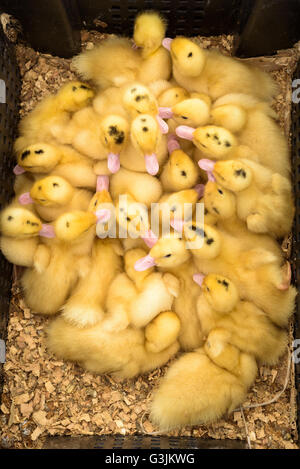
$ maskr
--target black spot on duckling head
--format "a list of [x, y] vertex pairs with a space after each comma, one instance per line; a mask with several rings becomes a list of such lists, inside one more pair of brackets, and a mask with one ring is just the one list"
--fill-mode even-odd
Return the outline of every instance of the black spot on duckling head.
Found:
[[113, 126], [113, 125], [109, 127], [109, 131], [108, 132], [110, 136], [116, 135], [118, 132], [117, 126]]
[[38, 149], [40, 150], [35, 150], [34, 153], [37, 154], [43, 154], [44, 152], [44, 150], [42, 149]]
[[214, 241], [214, 239], [213, 238], [209, 238], [206, 240], [206, 244], [211, 245]]
[[133, 93], [136, 91], [136, 87], [135, 87], [131, 89], [130, 92]]
[[74, 87], [73, 85], [72, 90], [74, 93], [77, 89], [77, 87], [75, 86]]
[[149, 128], [148, 130], [148, 127], [145, 126], [141, 129], [145, 132], [148, 132]]
[[222, 281], [218, 279], [217, 282], [222, 285], [226, 288], [227, 291], [229, 287], [229, 283], [225, 280], [222, 280]]
[[208, 213], [208, 209], [206, 208], [204, 208], [204, 215], [207, 215]]
[[146, 122], [146, 118], [141, 118], [142, 123], [143, 122]]
[[240, 177], [240, 176], [244, 178], [246, 178], [247, 175], [244, 169], [238, 169], [240, 170], [235, 170], [234, 174], [236, 175], [234, 176]]
[[54, 182], [52, 185], [54, 186], [52, 187], [59, 187], [59, 184]]
[[115, 143], [119, 145], [123, 143], [125, 138], [125, 135], [123, 131], [119, 131], [118, 135], [114, 138]]
[[181, 118], [187, 120], [188, 118], [189, 117], [183, 116], [181, 116]]
[[186, 171], [182, 170], [181, 173], [182, 176], [186, 177], [187, 175]]
[[170, 253], [167, 254], [163, 257], [167, 258], [171, 257], [172, 254]]
[[193, 55], [193, 53], [191, 52], [189, 52], [188, 57], [192, 57]]
[[34, 226], [38, 226], [38, 223], [36, 222], [31, 222], [31, 225]]
[[66, 227], [69, 228], [70, 226], [69, 222], [66, 222]]
[[216, 207], [212, 207], [213, 211], [218, 214], [220, 213], [218, 209]]
[[223, 191], [220, 189], [218, 189], [218, 193], [222, 195], [223, 195]]
[[231, 145], [229, 141], [225, 141], [225, 145], [226, 147], [230, 147]]
[[83, 84], [81, 85], [80, 86], [81, 89], [85, 89], [90, 90], [91, 88]]
[[203, 238], [207, 237], [207, 236], [204, 230], [200, 228], [195, 225], [192, 225], [188, 228], [193, 231], [199, 236]]
[[31, 150], [25, 150], [21, 155], [21, 159], [22, 161], [29, 156], [31, 152], [29, 151]]
[[13, 218], [10, 214], [7, 218], [8, 222], [9, 221], [13, 220]]

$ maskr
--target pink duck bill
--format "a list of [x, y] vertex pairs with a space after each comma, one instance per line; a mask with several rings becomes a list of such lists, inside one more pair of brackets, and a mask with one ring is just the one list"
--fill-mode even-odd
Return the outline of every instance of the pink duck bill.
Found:
[[119, 171], [120, 167], [120, 159], [118, 154], [110, 153], [108, 155], [107, 163], [108, 169], [109, 169], [111, 173], [115, 173]]
[[148, 255], [142, 258], [137, 261], [136, 262], [134, 267], [136, 271], [144, 271], [154, 266], [155, 266], [155, 260], [152, 256]]
[[215, 182], [216, 180], [213, 174], [214, 166], [215, 166], [215, 162], [209, 159], [202, 159], [198, 161], [198, 163], [199, 167], [207, 173], [208, 181], [210, 181]]

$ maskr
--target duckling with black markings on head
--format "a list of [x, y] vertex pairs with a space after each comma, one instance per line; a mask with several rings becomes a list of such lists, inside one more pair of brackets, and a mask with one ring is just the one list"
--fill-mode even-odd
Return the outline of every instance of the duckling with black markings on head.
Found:
[[15, 175], [20, 175], [25, 172], [31, 175], [36, 179], [40, 178], [42, 174], [48, 173], [63, 177], [75, 187], [80, 187], [95, 188], [96, 184], [96, 176], [93, 170], [93, 161], [77, 152], [69, 146], [65, 145], [50, 144], [44, 143], [36, 143], [29, 146], [19, 153], [17, 157], [18, 164], [14, 169]]
[[202, 291], [197, 302], [197, 309], [203, 333], [207, 338], [206, 348], [209, 348], [210, 343], [217, 337], [238, 348], [240, 351], [252, 354], [259, 362], [274, 365], [285, 351], [287, 341], [287, 336], [286, 332], [272, 323], [261, 309], [257, 308], [253, 303], [247, 301], [241, 300], [237, 289], [234, 283], [226, 277], [214, 274], [210, 274], [201, 278], [201, 274], [199, 274], [197, 283], [201, 284]]
[[182, 191], [180, 190], [190, 189], [196, 184], [199, 178], [200, 173], [199, 168], [192, 158], [189, 157], [188, 154], [179, 149], [172, 151], [167, 162], [163, 168], [160, 178], [164, 191], [169, 192]]
[[228, 93], [243, 93], [252, 95], [265, 101], [270, 102], [276, 93], [276, 85], [272, 78], [266, 73], [254, 66], [243, 63], [237, 59], [226, 56], [219, 52], [214, 50], [205, 50], [195, 42], [190, 39], [183, 37], [178, 37], [172, 40], [167, 38], [163, 41], [163, 45], [170, 51], [172, 60], [173, 77], [178, 84], [190, 92], [206, 93], [214, 100]]
[[289, 177], [290, 173], [290, 159], [287, 139], [278, 125], [275, 121], [277, 116], [270, 106], [251, 96], [243, 94], [232, 93], [220, 98], [215, 102], [211, 111], [211, 119], [213, 124], [225, 127], [237, 136], [240, 144], [248, 147], [263, 158], [263, 164], [285, 177]]
[[0, 220], [1, 235], [0, 242], [0, 249], [8, 261], [14, 264], [26, 267], [34, 267], [38, 270], [42, 269], [45, 263], [47, 264], [49, 259], [49, 254], [48, 250], [41, 242], [40, 236], [55, 236], [51, 226], [43, 224], [41, 220], [33, 213], [27, 209], [11, 204], [1, 211]]
[[291, 229], [295, 211], [293, 201], [291, 183], [288, 179], [251, 160], [241, 159], [237, 160], [233, 160], [214, 162], [200, 159], [199, 164], [202, 169], [209, 167], [218, 184], [233, 192], [236, 198], [236, 211], [237, 215], [241, 220], [245, 221], [249, 230], [258, 233], [268, 233], [275, 237], [282, 237], [289, 233]]

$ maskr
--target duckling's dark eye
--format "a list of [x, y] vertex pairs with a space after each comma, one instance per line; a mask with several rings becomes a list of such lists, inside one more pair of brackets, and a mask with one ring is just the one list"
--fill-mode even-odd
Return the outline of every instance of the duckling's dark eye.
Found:
[[90, 88], [85, 85], [81, 84], [83, 85], [80, 85], [80, 88], [83, 89], [90, 90]]
[[167, 258], [171, 257], [171, 254], [168, 254], [163, 257]]
[[145, 132], [149, 131], [148, 130], [148, 127], [144, 127], [141, 129]]
[[12, 216], [8, 216], [7, 220], [10, 221], [14, 218]]
[[229, 287], [229, 283], [225, 280], [224, 280], [220, 283], [223, 283], [221, 284], [225, 286], [225, 287], [227, 291]]
[[126, 217], [127, 222], [128, 221], [130, 221], [132, 220], [128, 217]]
[[21, 160], [23, 160], [30, 154], [30, 150], [28, 150], [24, 151], [21, 155]]
[[187, 176], [186, 172], [185, 171], [181, 171], [181, 175], [185, 177]]
[[27, 219], [26, 224], [31, 224], [30, 220], [28, 220]]
[[94, 204], [95, 207], [97, 204], [97, 199]]
[[66, 226], [68, 229], [70, 225], [69, 222], [66, 222]]
[[42, 187], [40, 186], [38, 186], [38, 190], [42, 190]]
[[72, 91], [76, 91], [77, 89], [76, 85], [75, 87], [74, 85], [72, 88]]
[[33, 153], [38, 154], [43, 154], [44, 152], [45, 151], [41, 149], [39, 150], [35, 150], [35, 152]]
[[208, 238], [206, 241], [207, 244], [209, 245], [213, 243], [214, 241], [214, 239], [212, 238]]
[[51, 184], [54, 186], [52, 187], [59, 187], [59, 185], [60, 184], [56, 183]]
[[210, 291], [209, 287], [206, 287], [206, 289], [209, 293]]
[[187, 119], [189, 118], [185, 116], [181, 116], [181, 118], [186, 120]]
[[188, 55], [188, 57], [192, 57], [193, 55], [193, 53], [191, 51]]
[[218, 189], [218, 192], [221, 194], [223, 194], [223, 191], [220, 189]]
[[226, 141], [225, 140], [225, 145], [226, 147], [230, 147], [231, 146], [230, 142]]

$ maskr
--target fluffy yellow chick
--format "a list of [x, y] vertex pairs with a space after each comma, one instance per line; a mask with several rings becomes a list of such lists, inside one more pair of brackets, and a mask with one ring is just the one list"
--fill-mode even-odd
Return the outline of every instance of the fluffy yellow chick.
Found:
[[171, 52], [173, 71], [173, 76], [178, 85], [190, 92], [206, 93], [214, 100], [228, 93], [242, 93], [249, 94], [268, 102], [271, 101], [276, 92], [276, 87], [272, 78], [260, 69], [248, 64], [243, 63], [239, 60], [226, 56], [215, 50], [204, 50], [197, 44], [191, 40], [183, 37], [178, 37], [172, 40], [166, 38], [163, 43]]
[[209, 168], [216, 180], [218, 184], [233, 192], [236, 198], [236, 212], [239, 218], [245, 221], [249, 230], [258, 233], [269, 233], [273, 236], [279, 238], [284, 236], [291, 231], [295, 211], [294, 207], [291, 184], [289, 180], [277, 173], [273, 173], [267, 168], [250, 160], [243, 159], [239, 160], [220, 161], [215, 163], [204, 160], [199, 161], [200, 167], [204, 168], [206, 163], [209, 164]]
[[202, 274], [198, 274], [198, 283], [201, 284], [202, 292], [197, 302], [197, 309], [203, 333], [207, 337], [206, 347], [210, 347], [212, 342], [217, 338], [238, 348], [239, 350], [253, 355], [261, 362], [269, 364], [275, 364], [284, 352], [287, 344], [287, 337], [286, 332], [274, 325], [260, 309], [250, 302], [241, 300], [237, 289], [234, 283], [226, 277], [214, 274], [209, 274], [202, 279]]
[[118, 275], [121, 270], [121, 260], [122, 250], [119, 240], [107, 239], [97, 239], [93, 245], [91, 255], [91, 266], [89, 272], [85, 277], [80, 279], [78, 283], [62, 309], [62, 314], [65, 320], [80, 327], [92, 326], [103, 319], [105, 314], [105, 306], [108, 290], [114, 279]]
[[134, 40], [141, 50], [134, 47], [129, 39], [116, 37], [106, 39], [92, 49], [83, 52], [73, 59], [73, 65], [77, 72], [86, 80], [92, 80], [100, 89], [104, 90], [109, 87], [120, 87], [125, 84], [138, 80], [146, 84], [160, 80], [168, 80], [171, 73], [171, 63], [169, 53], [160, 46], [165, 33], [165, 24], [158, 14], [152, 13], [145, 13], [138, 16], [135, 23], [134, 34]]
[[215, 273], [226, 276], [236, 284], [242, 298], [252, 302], [264, 311], [272, 321], [280, 326], [285, 326], [293, 311], [296, 292], [295, 288], [290, 285], [290, 267], [275, 250], [271, 251], [259, 246], [249, 249], [248, 242], [244, 244], [243, 239], [229, 234], [208, 225], [199, 225], [193, 222], [189, 222], [185, 226], [184, 234], [188, 242], [187, 247], [191, 250], [196, 264], [203, 274]]
[[171, 73], [171, 61], [169, 52], [161, 45], [165, 35], [167, 25], [165, 19], [157, 12], [151, 11], [139, 13], [135, 20], [133, 38], [136, 46], [140, 48], [143, 60], [139, 74], [139, 80], [145, 83], [150, 83], [159, 80], [169, 80]]
[[162, 184], [163, 190], [166, 192], [174, 192], [193, 188], [191, 187], [195, 186], [199, 178], [199, 167], [188, 155], [188, 154], [179, 149], [172, 151], [167, 162], [163, 168], [162, 172], [160, 176], [160, 180]]
[[156, 223], [158, 226], [158, 219], [162, 224], [162, 232], [169, 228], [170, 220], [177, 219], [181, 219], [188, 220], [192, 218], [193, 213], [195, 213], [196, 205], [199, 198], [199, 194], [198, 190], [194, 189], [187, 189], [176, 192], [170, 193], [166, 193], [160, 198], [159, 202], [156, 206], [152, 207], [152, 223]]
[[50, 252], [49, 261], [42, 271], [38, 271], [33, 268], [28, 268], [22, 276], [21, 283], [24, 290], [25, 303], [35, 312], [39, 314], [51, 315], [57, 313], [64, 304], [80, 276], [85, 276], [90, 268], [90, 255], [95, 235], [95, 227], [97, 218], [95, 214], [87, 212], [76, 211], [63, 214], [55, 221], [54, 226], [56, 237], [44, 243]]
[[26, 116], [21, 121], [19, 125], [19, 131], [20, 137], [16, 140], [14, 145], [16, 152], [19, 152], [28, 146], [37, 142], [43, 142], [52, 143], [56, 140], [55, 132], [56, 126], [63, 127], [68, 123], [72, 114], [73, 113], [86, 106], [93, 97], [94, 93], [90, 86], [78, 81], [73, 81], [67, 83], [61, 87], [57, 94], [46, 97]]
[[110, 114], [102, 117], [97, 114], [92, 107], [87, 107], [74, 114], [73, 118], [66, 128], [62, 130], [61, 139], [61, 143], [71, 143], [76, 150], [89, 157], [98, 160], [107, 160], [107, 165], [110, 172], [117, 172], [120, 166], [120, 153], [125, 145], [129, 132], [129, 125], [126, 119], [120, 115]]
[[[125, 267], [125, 271], [117, 276], [111, 284], [108, 292], [107, 305], [108, 316], [103, 325], [107, 330], [116, 331], [123, 329], [129, 325], [138, 328], [146, 327], [153, 319], [163, 312], [171, 310], [174, 298], [179, 294], [179, 283], [177, 278], [168, 273], [163, 275], [162, 273], [154, 272], [153, 268], [146, 271], [137, 271], [133, 268], [137, 260], [146, 255], [145, 251], [141, 249], [134, 249], [126, 252], [124, 257]], [[175, 321], [171, 314], [169, 314], [171, 324], [172, 336], [180, 327], [180, 322], [177, 317], [177, 328], [173, 327]], [[169, 343], [175, 342], [178, 334]], [[161, 342], [162, 350], [167, 346]], [[155, 340], [153, 336], [152, 343]]]
[[148, 255], [138, 260], [135, 265], [135, 269], [139, 271], [144, 271], [156, 265], [159, 269], [172, 274], [179, 280], [180, 284], [179, 294], [174, 301], [173, 307], [181, 322], [181, 327], [178, 340], [183, 350], [192, 350], [202, 345], [203, 339], [196, 309], [196, 303], [199, 293], [192, 278], [196, 271], [196, 267], [192, 261], [190, 252], [186, 249], [184, 240], [179, 237], [176, 233], [170, 233], [170, 235], [166, 235], [158, 241], [150, 251]]
[[287, 140], [279, 126], [273, 119], [277, 117], [274, 111], [265, 103], [263, 103], [252, 96], [241, 94], [229, 94], [218, 99], [214, 104], [211, 114], [212, 123], [218, 126], [225, 127], [237, 136], [240, 144], [248, 147], [263, 159], [263, 164], [284, 176], [289, 178], [290, 170], [290, 159]]
[[0, 212], [0, 227], [1, 231], [0, 248], [3, 254], [9, 262], [26, 267], [35, 267], [38, 271], [46, 261], [48, 263], [48, 250], [41, 244], [40, 236], [50, 236], [54, 235], [52, 229], [47, 225], [43, 225], [41, 220], [33, 213], [27, 209], [11, 204]]
[[35, 182], [29, 192], [22, 193], [18, 201], [25, 204], [33, 202], [36, 211], [39, 216], [46, 221], [53, 221], [65, 212], [68, 212], [74, 210], [79, 210], [86, 211], [92, 197], [92, 192], [82, 189], [76, 189], [67, 181], [65, 179], [58, 176], [49, 176]]
[[36, 143], [27, 147], [17, 155], [17, 159], [18, 163], [14, 170], [15, 175], [19, 175], [25, 172], [32, 175], [36, 178], [39, 178], [41, 174], [48, 173], [57, 175], [63, 177], [75, 187], [79, 187], [96, 188], [96, 176], [93, 170], [93, 161], [80, 154], [69, 146], [65, 145], [56, 145], [44, 143]]
[[155, 393], [151, 404], [150, 417], [154, 424], [164, 431], [183, 426], [210, 423], [215, 421], [240, 406], [245, 399], [248, 389], [254, 381], [257, 371], [257, 367], [254, 357], [244, 353], [238, 353], [237, 349], [231, 348], [227, 361], [231, 364], [230, 371], [224, 367], [220, 367], [215, 363], [220, 355], [223, 356], [228, 350], [222, 345], [217, 344], [211, 352], [214, 357], [214, 362], [210, 359], [203, 348], [184, 355], [171, 365]]
[[110, 185], [110, 189], [113, 200], [117, 201], [118, 197], [123, 194], [129, 194], [137, 202], [144, 204], [148, 207], [150, 207], [152, 203], [157, 202], [160, 198], [162, 194], [162, 186], [159, 180], [149, 174], [136, 172], [121, 168], [118, 172], [111, 177]]
[[73, 361], [78, 363], [84, 368], [91, 372], [100, 374], [107, 373], [121, 379], [127, 379], [147, 372], [164, 365], [169, 359], [175, 355], [179, 347], [178, 342], [176, 342], [164, 350], [158, 353], [147, 352], [147, 340], [145, 343], [145, 334], [143, 330], [136, 329], [129, 327], [119, 332], [110, 332], [103, 329], [102, 322], [98, 323], [91, 327], [79, 328], [66, 320], [61, 316], [51, 322], [47, 330], [48, 335], [47, 340], [47, 346], [49, 351], [55, 354], [58, 358]]
[[72, 62], [77, 72], [86, 80], [91, 80], [101, 89], [105, 89], [112, 86], [119, 87], [129, 82], [136, 81], [142, 61], [141, 57], [137, 50], [133, 49], [129, 39], [116, 37], [112, 37], [101, 41], [99, 45], [90, 50], [86, 50], [74, 58]]

